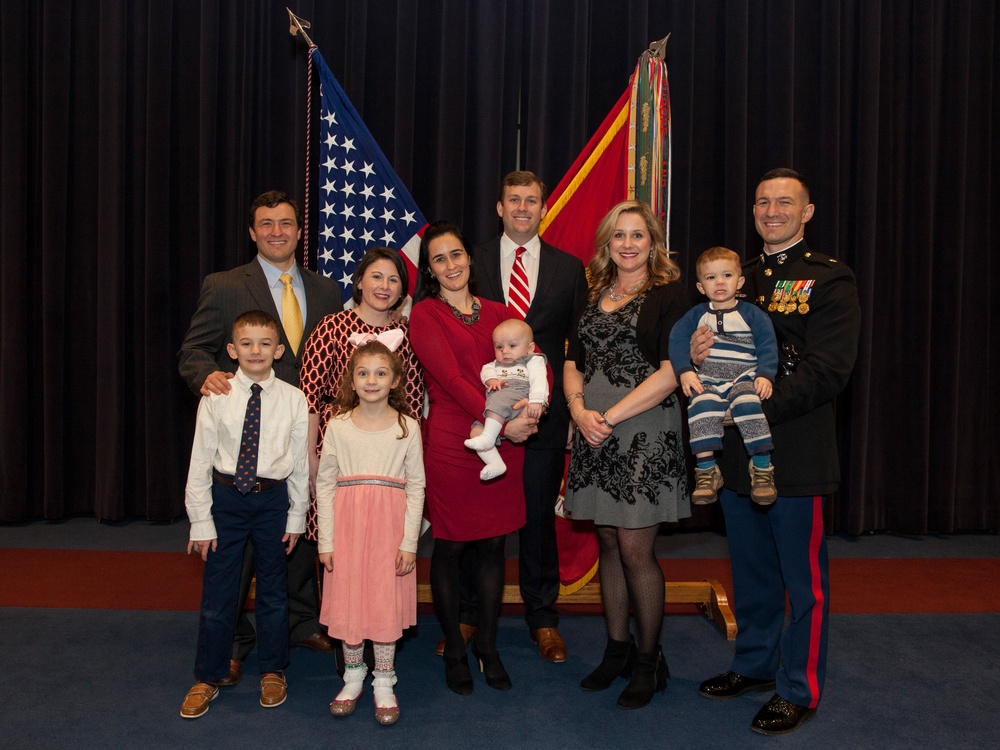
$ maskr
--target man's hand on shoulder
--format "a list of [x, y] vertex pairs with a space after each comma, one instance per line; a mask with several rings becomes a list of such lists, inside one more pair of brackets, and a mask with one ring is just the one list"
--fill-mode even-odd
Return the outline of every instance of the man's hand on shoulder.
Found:
[[228, 373], [220, 371], [214, 371], [207, 376], [201, 387], [200, 391], [202, 395], [207, 396], [212, 394], [219, 395], [227, 394], [231, 390], [231, 386], [228, 381], [235, 376], [233, 373]]

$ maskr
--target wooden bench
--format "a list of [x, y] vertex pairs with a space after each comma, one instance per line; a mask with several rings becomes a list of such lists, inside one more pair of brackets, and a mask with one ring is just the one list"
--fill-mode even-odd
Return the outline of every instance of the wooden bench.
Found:
[[[729, 605], [726, 591], [716, 579], [692, 582], [666, 582], [665, 587], [665, 605], [674, 604], [694, 604], [718, 627], [728, 640], [735, 640], [737, 629], [735, 618]], [[593, 581], [572, 594], [559, 596], [557, 603], [563, 605], [601, 605], [600, 584]], [[518, 584], [505, 584], [502, 604], [523, 604]], [[417, 600], [419, 604], [433, 604], [430, 583], [417, 583]]]

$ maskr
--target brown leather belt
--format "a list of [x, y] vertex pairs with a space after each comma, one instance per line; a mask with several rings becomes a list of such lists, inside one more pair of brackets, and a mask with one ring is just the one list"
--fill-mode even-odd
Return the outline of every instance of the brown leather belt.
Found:
[[[279, 486], [285, 483], [286, 480], [268, 479], [258, 477], [258, 482], [248, 491], [251, 493], [259, 493]], [[229, 487], [236, 488], [235, 476], [223, 474], [217, 470], [213, 469], [213, 480], [217, 483]]]

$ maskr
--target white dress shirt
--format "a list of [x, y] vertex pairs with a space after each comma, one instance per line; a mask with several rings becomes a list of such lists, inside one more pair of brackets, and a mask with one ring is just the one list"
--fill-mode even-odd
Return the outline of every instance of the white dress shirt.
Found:
[[[203, 396], [199, 405], [186, 489], [185, 503], [191, 526], [190, 540], [197, 541], [216, 539], [217, 534], [212, 514], [212, 470], [234, 476], [239, 456], [246, 409], [253, 381], [238, 369], [228, 394]], [[286, 532], [302, 534], [305, 530], [306, 514], [309, 504], [306, 438], [308, 430], [308, 406], [302, 391], [276, 378], [273, 369], [266, 380], [261, 381], [261, 431], [258, 456], [257, 476], [262, 479], [287, 480], [290, 506], [286, 526]]]

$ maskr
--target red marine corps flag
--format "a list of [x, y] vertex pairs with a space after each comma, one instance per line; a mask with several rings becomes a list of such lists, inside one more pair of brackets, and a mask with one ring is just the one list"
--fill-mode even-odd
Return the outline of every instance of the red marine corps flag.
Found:
[[[635, 199], [648, 203], [664, 224], [669, 248], [670, 166], [670, 113], [669, 90], [664, 54], [668, 35], [640, 56], [627, 88], [548, 199], [548, 212], [541, 223], [539, 232], [547, 242], [577, 256], [586, 264], [593, 256], [597, 225], [610, 208], [622, 200]], [[561, 594], [571, 594], [588, 583], [597, 571], [598, 545], [592, 523], [586, 522], [572, 523], [565, 512], [562, 497], [558, 501], [556, 526], [560, 565]]]

